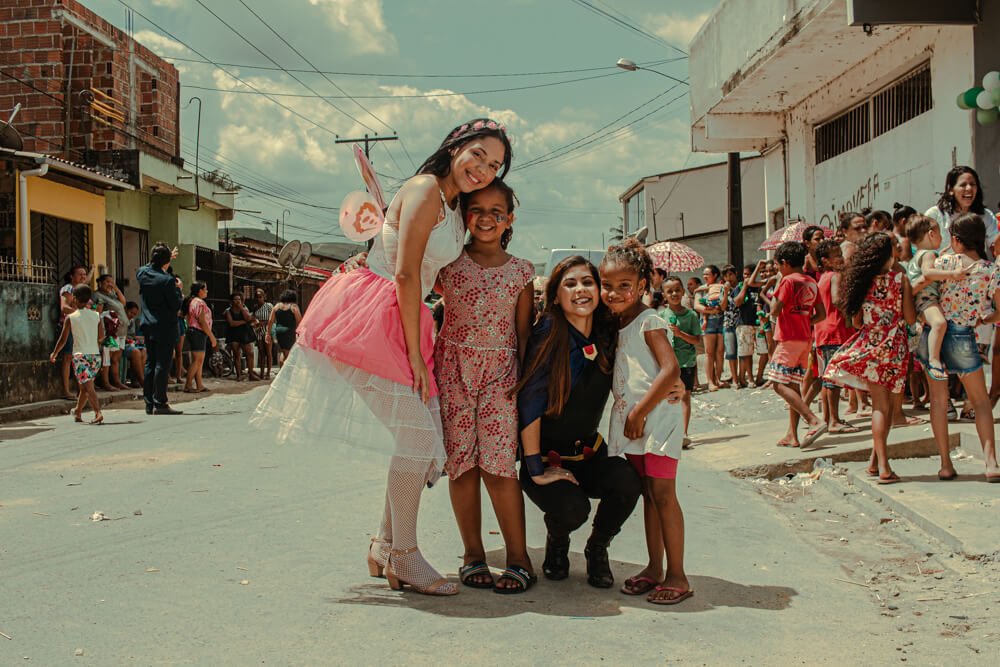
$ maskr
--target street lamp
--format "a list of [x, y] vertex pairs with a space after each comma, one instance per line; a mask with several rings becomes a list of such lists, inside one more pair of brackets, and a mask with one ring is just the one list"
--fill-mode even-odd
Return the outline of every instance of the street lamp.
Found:
[[640, 70], [652, 72], [664, 77], [670, 79], [679, 83], [687, 85], [688, 82], [656, 70], [640, 66], [628, 59], [620, 58], [616, 63], [617, 67], [629, 71], [633, 71]]

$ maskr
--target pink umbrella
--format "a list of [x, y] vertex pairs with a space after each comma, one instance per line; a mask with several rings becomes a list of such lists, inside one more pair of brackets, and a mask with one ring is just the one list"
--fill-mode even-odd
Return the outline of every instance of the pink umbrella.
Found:
[[[762, 251], [773, 250], [785, 242], [801, 242], [804, 231], [809, 227], [814, 226], [810, 223], [804, 222], [797, 222], [789, 226], [776, 231], [770, 235], [758, 249]], [[834, 230], [822, 227], [825, 239], [834, 237]]]
[[646, 248], [653, 261], [654, 266], [670, 272], [682, 272], [693, 271], [704, 266], [705, 260], [696, 252], [684, 244], [672, 241], [663, 241], [652, 244]]

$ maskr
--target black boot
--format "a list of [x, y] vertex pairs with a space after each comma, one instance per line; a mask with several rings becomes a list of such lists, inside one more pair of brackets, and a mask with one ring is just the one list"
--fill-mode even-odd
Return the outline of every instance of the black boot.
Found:
[[589, 539], [584, 552], [587, 564], [588, 582], [591, 586], [602, 588], [609, 588], [613, 585], [614, 579], [610, 566], [607, 548], [612, 538], [593, 533]]
[[553, 580], [560, 580], [565, 579], [568, 575], [570, 565], [568, 555], [570, 543], [568, 537], [557, 538], [548, 533], [546, 543], [546, 552], [542, 567], [543, 572], [548, 579]]

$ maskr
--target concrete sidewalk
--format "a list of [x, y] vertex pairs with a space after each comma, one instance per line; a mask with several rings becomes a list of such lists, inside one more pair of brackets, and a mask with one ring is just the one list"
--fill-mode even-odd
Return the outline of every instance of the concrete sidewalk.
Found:
[[905, 517], [956, 552], [977, 556], [1000, 551], [1000, 543], [995, 530], [984, 529], [996, 525], [996, 512], [1000, 505], [1000, 486], [986, 483], [981, 447], [974, 423], [949, 423], [949, 444], [959, 478], [946, 482], [937, 479], [939, 464], [937, 450], [929, 423], [893, 428], [888, 438], [891, 466], [903, 481], [892, 485], [880, 485], [865, 473], [872, 448], [870, 419], [855, 419], [850, 422], [864, 430], [852, 434], [824, 435], [809, 449], [775, 446], [786, 432], [787, 420], [781, 419], [730, 427], [694, 437], [691, 457], [713, 468], [726, 469], [735, 477], [771, 479], [812, 470], [817, 458], [827, 459], [846, 470], [850, 483]]

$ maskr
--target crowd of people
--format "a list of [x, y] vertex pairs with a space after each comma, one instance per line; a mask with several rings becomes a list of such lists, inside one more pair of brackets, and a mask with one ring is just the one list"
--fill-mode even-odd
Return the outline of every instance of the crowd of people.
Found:
[[[150, 264], [139, 268], [140, 302], [128, 301], [111, 274], [101, 274], [96, 281], [96, 291], [89, 286], [96, 268], [73, 267], [60, 291], [60, 344], [53, 354], [53, 363], [61, 363], [63, 398], [71, 400], [89, 399], [91, 392], [129, 389], [122, 374], [122, 358], [126, 359], [125, 372], [131, 376], [131, 387], [143, 388], [149, 413], [175, 414], [167, 405], [166, 388], [170, 383], [183, 383], [184, 393], [209, 392], [202, 379], [206, 364], [216, 376], [222, 373], [220, 360], [206, 361], [220, 347], [213, 330], [214, 316], [206, 300], [208, 296], [207, 284], [195, 280], [184, 298], [182, 279], [173, 275], [169, 265], [177, 251], [160, 242], [152, 248]], [[274, 356], [280, 365], [291, 349], [300, 317], [295, 290], [284, 290], [276, 307], [268, 302], [264, 290], [256, 289], [251, 312], [243, 303], [243, 294], [237, 291], [230, 296], [230, 307], [223, 312], [225, 336], [239, 382], [246, 375], [249, 380], [269, 379]], [[99, 336], [90, 318], [73, 317], [81, 308], [95, 313], [101, 328]], [[71, 393], [71, 378], [75, 378], [79, 389], [77, 397]], [[87, 286], [86, 298], [82, 303], [76, 289]], [[254, 371], [255, 347], [260, 365], [259, 374]], [[78, 403], [76, 415], [85, 405]]]

